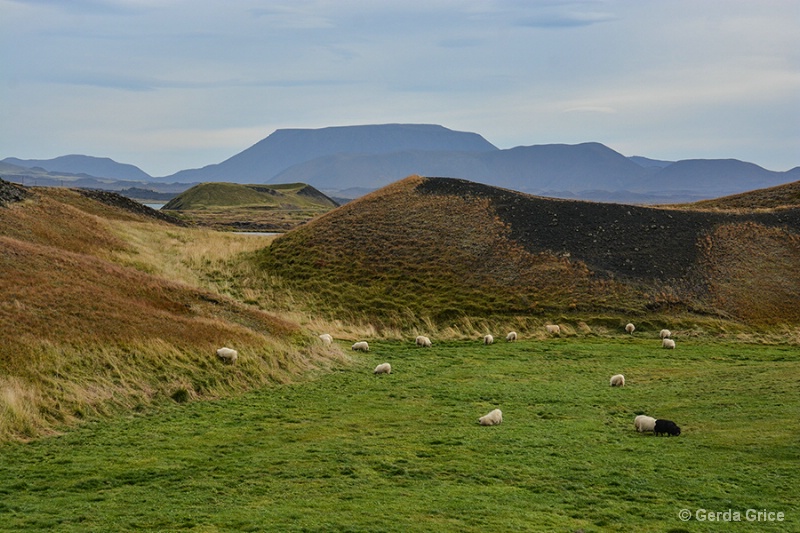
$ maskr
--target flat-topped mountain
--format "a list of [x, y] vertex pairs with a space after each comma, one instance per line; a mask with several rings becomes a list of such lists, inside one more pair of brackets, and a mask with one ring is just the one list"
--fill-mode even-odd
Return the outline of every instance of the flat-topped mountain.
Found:
[[669, 209], [544, 198], [459, 179], [410, 177], [338, 208], [284, 235], [262, 252], [259, 261], [272, 274], [279, 274], [307, 293], [323, 295], [319, 307], [332, 313], [361, 313], [383, 316], [389, 322], [408, 313], [442, 323], [457, 316], [580, 314], [586, 316], [614, 314], [683, 313], [731, 318], [749, 322], [800, 322], [800, 207], [754, 212], [719, 213], [690, 209]]
[[281, 172], [292, 166], [318, 158], [336, 154], [384, 154], [411, 150], [467, 152], [497, 151], [496, 147], [475, 133], [453, 131], [438, 125], [416, 124], [386, 124], [380, 125], [346, 126], [317, 129], [284, 129], [278, 130], [249, 148], [222, 162], [199, 169], [185, 170], [164, 178], [176, 181], [229, 181], [241, 183], [270, 182]]

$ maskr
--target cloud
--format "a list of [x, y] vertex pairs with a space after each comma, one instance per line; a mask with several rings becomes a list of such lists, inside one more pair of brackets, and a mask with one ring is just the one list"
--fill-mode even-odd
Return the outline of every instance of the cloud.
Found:
[[607, 106], [577, 105], [579, 106], [570, 107], [562, 110], [563, 113], [600, 113], [607, 114], [616, 113], [617, 111], [615, 108]]
[[[170, 144], [172, 154], [141, 148], [134, 163], [157, 169], [156, 158], [174, 172], [182, 157], [186, 168], [208, 163], [205, 154], [231, 152], [224, 138], [255, 142], [280, 127], [310, 127], [387, 122], [440, 123], [450, 128], [478, 132], [500, 147], [541, 143], [597, 141], [620, 145], [647, 156], [654, 146], [682, 147], [704, 155], [724, 147], [770, 158], [753, 161], [770, 167], [795, 166], [800, 148], [800, 33], [796, 31], [798, 8], [792, 2], [737, 0], [723, 2], [612, 0], [411, 0], [400, 3], [369, 0], [240, 0], [232, 3], [209, 0], [0, 0], [0, 120], [14, 127], [0, 129], [0, 143], [9, 155], [33, 158], [76, 152], [119, 158], [125, 142], [145, 131], [155, 138], [185, 137]], [[191, 151], [193, 141], [204, 147]]]

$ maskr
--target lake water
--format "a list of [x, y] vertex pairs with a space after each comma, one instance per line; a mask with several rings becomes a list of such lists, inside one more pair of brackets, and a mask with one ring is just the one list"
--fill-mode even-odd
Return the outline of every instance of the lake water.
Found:
[[166, 203], [145, 203], [142, 205], [144, 205], [151, 208], [156, 210], [160, 210], [165, 204]]

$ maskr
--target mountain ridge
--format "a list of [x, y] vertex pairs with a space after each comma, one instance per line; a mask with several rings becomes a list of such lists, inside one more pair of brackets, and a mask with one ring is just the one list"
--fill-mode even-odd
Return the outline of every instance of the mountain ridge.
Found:
[[[641, 203], [676, 203], [710, 199], [800, 180], [800, 166], [785, 172], [770, 171], [754, 164], [733, 159], [699, 159], [664, 161], [638, 156], [627, 157], [598, 142], [574, 144], [546, 144], [500, 149], [476, 133], [457, 131], [431, 124], [379, 124], [356, 126], [335, 126], [317, 129], [280, 129], [224, 161], [198, 169], [187, 169], [168, 176], [121, 184], [81, 173], [68, 176], [35, 175], [34, 181], [55, 186], [69, 180], [71, 186], [87, 186], [117, 190], [134, 187], [151, 188], [160, 192], [180, 192], [201, 182], [264, 183], [304, 182], [330, 196], [351, 199], [411, 175], [439, 176], [465, 179], [539, 195], [602, 201], [635, 201]], [[8, 157], [0, 166], [0, 175], [25, 182], [25, 176], [4, 165], [18, 160]], [[111, 160], [81, 156], [88, 167], [69, 166], [70, 170], [97, 170], [100, 161], [107, 165]], [[47, 160], [30, 160], [24, 164], [55, 168], [56, 163]], [[114, 162], [119, 173], [130, 166]]]

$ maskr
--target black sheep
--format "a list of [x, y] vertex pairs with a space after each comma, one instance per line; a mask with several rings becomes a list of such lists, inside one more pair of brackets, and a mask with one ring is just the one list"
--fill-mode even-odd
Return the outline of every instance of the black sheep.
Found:
[[666, 434], [669, 436], [678, 436], [682, 433], [680, 429], [674, 422], [670, 420], [666, 420], [658, 419], [655, 423], [654, 431], [655, 435]]

